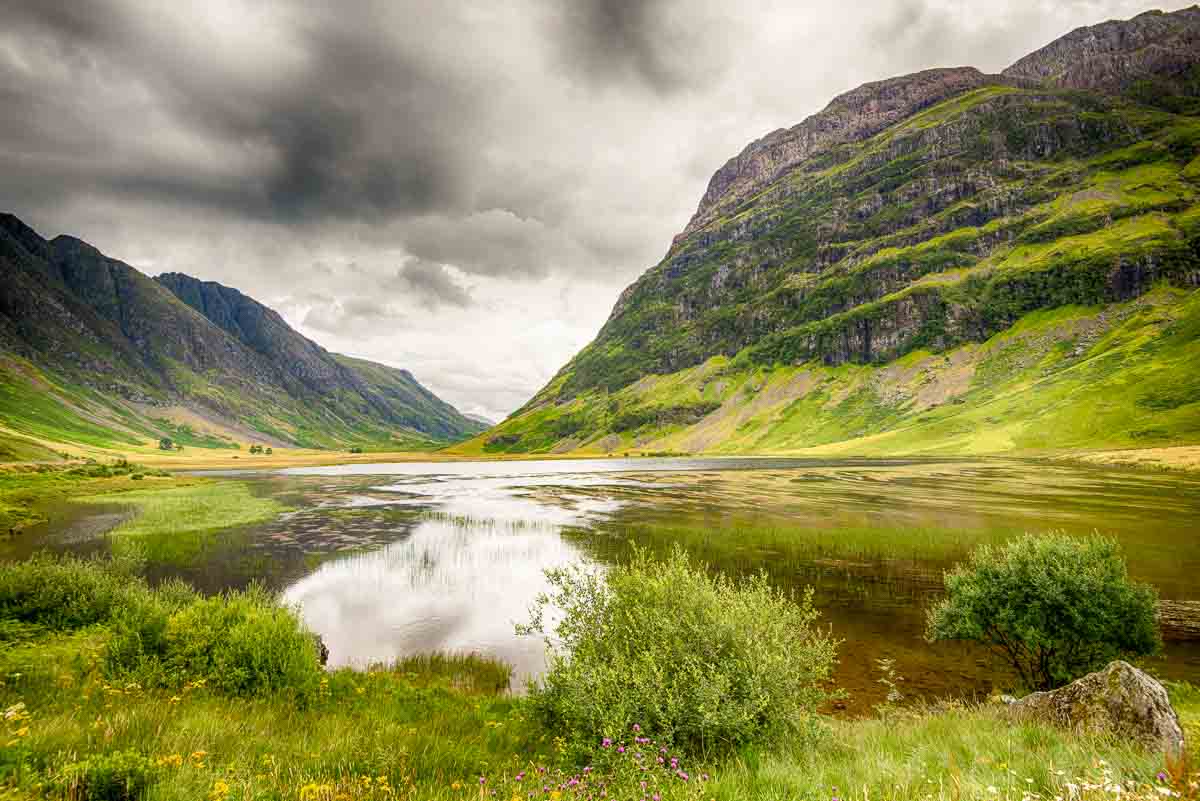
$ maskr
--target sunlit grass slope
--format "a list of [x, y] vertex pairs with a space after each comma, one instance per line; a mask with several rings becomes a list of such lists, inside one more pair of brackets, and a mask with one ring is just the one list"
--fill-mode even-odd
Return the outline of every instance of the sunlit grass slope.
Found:
[[756, 366], [741, 358], [714, 357], [701, 365], [674, 374], [648, 376], [615, 393], [590, 392], [568, 403], [532, 405], [492, 431], [451, 450], [466, 453], [579, 451], [583, 453], [668, 452], [723, 453], [818, 453], [835, 455], [982, 454], [1111, 448], [1157, 448], [1200, 443], [1200, 293], [1163, 286], [1135, 301], [1104, 306], [1068, 306], [1026, 314], [1017, 324], [979, 344], [967, 344], [942, 353], [915, 351], [888, 364], [829, 367], [818, 364]]

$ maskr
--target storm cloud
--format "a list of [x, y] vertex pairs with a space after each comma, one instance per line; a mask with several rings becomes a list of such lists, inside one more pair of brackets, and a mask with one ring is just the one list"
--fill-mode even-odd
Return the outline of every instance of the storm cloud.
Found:
[[1135, 0], [1042, 0], [993, 5], [959, 0], [781, 3], [774, 0], [513, 0], [506, 2], [367, 0], [335, 5], [314, 0], [213, 0], [203, 3], [162, 3], [154, 0], [0, 0], [0, 210], [15, 212], [48, 236], [70, 232], [152, 274], [173, 269], [230, 284], [277, 308], [293, 323], [328, 347], [404, 367], [463, 410], [500, 417], [520, 405], [596, 332], [622, 288], [658, 259], [692, 212], [712, 171], [763, 132], [794, 124], [859, 83], [932, 66], [970, 64], [992, 72], [1074, 27], [1155, 7]]

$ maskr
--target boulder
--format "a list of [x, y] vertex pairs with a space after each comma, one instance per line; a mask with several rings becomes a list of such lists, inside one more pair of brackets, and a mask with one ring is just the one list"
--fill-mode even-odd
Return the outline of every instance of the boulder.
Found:
[[1105, 669], [1087, 675], [1068, 685], [1052, 691], [1034, 693], [1006, 706], [1007, 713], [1015, 719], [1046, 722], [1082, 733], [1097, 734], [1110, 733], [1135, 740], [1150, 749], [1175, 754], [1183, 752], [1183, 734], [1177, 714], [1171, 705], [1165, 688], [1148, 674], [1123, 661], [1111, 662]]

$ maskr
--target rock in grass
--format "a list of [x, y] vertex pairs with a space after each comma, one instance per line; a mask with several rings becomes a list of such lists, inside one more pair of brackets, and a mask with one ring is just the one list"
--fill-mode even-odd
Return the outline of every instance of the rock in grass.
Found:
[[1110, 733], [1133, 739], [1150, 749], [1175, 754], [1181, 753], [1183, 748], [1183, 734], [1177, 714], [1171, 705], [1165, 688], [1148, 674], [1121, 660], [1110, 663], [1105, 669], [1087, 675], [1068, 685], [1052, 691], [1034, 693], [1006, 706], [1008, 714], [1018, 720], [1031, 720], [1051, 723], [1080, 733], [1099, 734]]

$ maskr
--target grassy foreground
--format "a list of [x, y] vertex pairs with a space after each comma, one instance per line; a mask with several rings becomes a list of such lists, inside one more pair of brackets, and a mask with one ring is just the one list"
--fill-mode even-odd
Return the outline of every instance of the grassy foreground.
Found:
[[[865, 720], [823, 718], [817, 734], [697, 761], [638, 738], [636, 727], [584, 764], [570, 761], [562, 732], [542, 728], [528, 700], [504, 694], [508, 669], [479, 656], [434, 654], [365, 670], [320, 671], [315, 645], [294, 614], [259, 591], [203, 599], [177, 583], [152, 590], [120, 565], [40, 560], [0, 569], [0, 799], [310, 800], [393, 799], [764, 799], [1157, 798], [1190, 788], [1183, 768], [1117, 739], [1080, 736], [1042, 725], [1006, 721], [998, 704], [887, 705]], [[1171, 689], [1194, 744], [1200, 732], [1200, 691], [1182, 684]]]
[[[56, 797], [50, 788], [71, 772], [67, 767], [119, 752], [143, 757], [153, 781], [143, 797], [153, 799], [457, 799], [487, 797], [538, 798], [583, 798], [552, 777], [579, 775], [579, 767], [559, 764], [553, 737], [528, 722], [520, 699], [491, 694], [463, 678], [495, 672], [483, 661], [445, 659], [363, 672], [340, 670], [327, 675], [315, 700], [304, 706], [282, 696], [231, 700], [194, 681], [177, 690], [150, 690], [106, 680], [100, 668], [106, 633], [97, 630], [17, 644], [0, 654], [0, 707], [13, 711], [19, 704], [27, 717], [9, 720], [0, 762], [0, 775], [10, 798]], [[1160, 759], [1121, 742], [1076, 737], [1044, 726], [1005, 723], [995, 707], [950, 707], [898, 711], [873, 720], [829, 720], [827, 737], [813, 749], [747, 753], [719, 765], [685, 765], [694, 779], [665, 784], [662, 798], [765, 799], [801, 798], [914, 799], [1057, 797], [1069, 795], [1068, 785], [1159, 784]], [[1196, 691], [1181, 689], [1175, 700], [1193, 720], [1199, 707]], [[1081, 797], [1115, 797], [1111, 791], [1094, 790]], [[640, 798], [636, 781], [622, 797]]]

